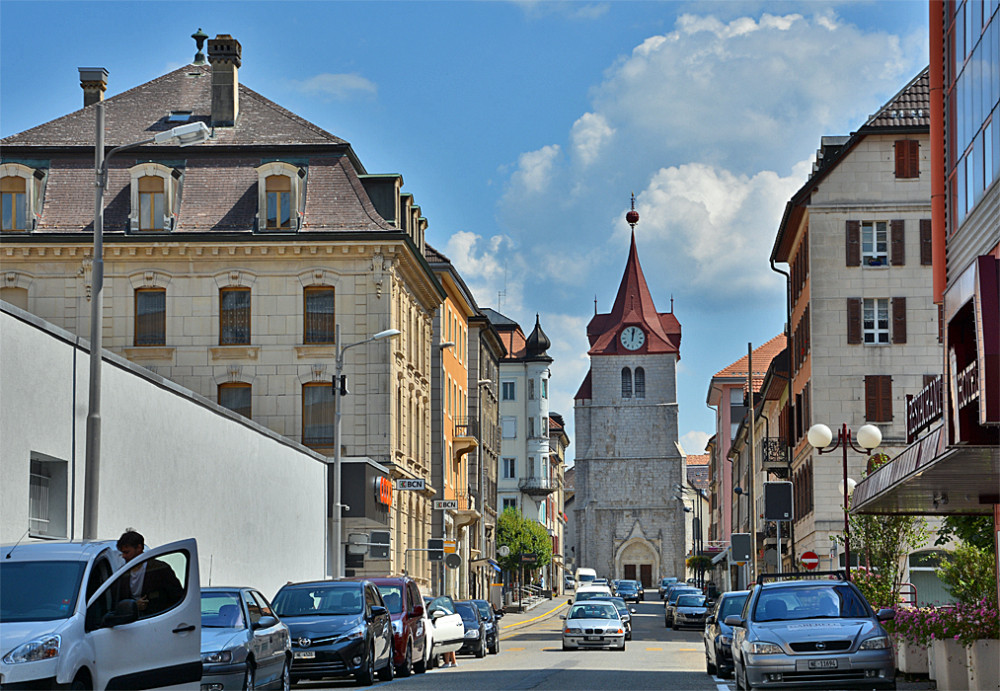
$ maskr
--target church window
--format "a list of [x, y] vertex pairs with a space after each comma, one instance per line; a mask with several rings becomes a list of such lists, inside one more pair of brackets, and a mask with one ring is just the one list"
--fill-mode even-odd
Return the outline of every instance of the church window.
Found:
[[644, 368], [640, 367], [636, 367], [634, 375], [634, 392], [636, 398], [645, 398], [645, 377]]
[[621, 372], [622, 382], [622, 398], [632, 398], [632, 386], [633, 382], [631, 369], [627, 367], [624, 367]]

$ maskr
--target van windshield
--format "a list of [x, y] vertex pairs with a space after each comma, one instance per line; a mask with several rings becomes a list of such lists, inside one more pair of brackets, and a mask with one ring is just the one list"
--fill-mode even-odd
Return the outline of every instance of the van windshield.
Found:
[[0, 561], [0, 623], [64, 620], [74, 613], [86, 562], [80, 561], [48, 561], [14, 562]]

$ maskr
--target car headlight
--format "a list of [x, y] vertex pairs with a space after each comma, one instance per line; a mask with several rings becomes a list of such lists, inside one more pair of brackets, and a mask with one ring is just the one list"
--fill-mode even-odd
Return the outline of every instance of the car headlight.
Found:
[[784, 652], [782, 648], [777, 644], [768, 642], [757, 641], [750, 644], [750, 648], [749, 652], [752, 654], [780, 654]]
[[465, 638], [478, 638], [479, 634], [479, 630], [470, 630], [465, 632]]
[[578, 634], [582, 633], [582, 629], [578, 628], [574, 628], [568, 627], [564, 629], [564, 633], [569, 634]]
[[218, 663], [230, 663], [232, 660], [232, 651], [226, 650], [227, 651], [222, 651], [203, 653], [201, 655], [202, 662], [211, 664]]
[[4, 656], [3, 662], [9, 664], [38, 661], [58, 657], [62, 638], [57, 634], [51, 634], [34, 639], [19, 646]]
[[890, 648], [890, 639], [886, 636], [877, 636], [863, 641], [859, 649], [862, 650], [878, 650]]
[[363, 639], [365, 636], [365, 629], [362, 627], [358, 627], [348, 632], [342, 636], [342, 640], [352, 640]]
[[721, 637], [720, 635], [720, 640], [723, 645], [729, 645], [733, 642], [731, 641], [733, 640], [731, 636], [727, 636], [723, 635]]
[[401, 635], [403, 631], [402, 622], [401, 620], [392, 621], [392, 629], [394, 634]]

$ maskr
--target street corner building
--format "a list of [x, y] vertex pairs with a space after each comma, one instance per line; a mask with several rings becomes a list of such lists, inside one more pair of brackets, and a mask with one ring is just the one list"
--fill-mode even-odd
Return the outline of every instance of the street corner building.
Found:
[[640, 266], [634, 228], [639, 216], [634, 210], [627, 217], [634, 230], [625, 270], [612, 310], [605, 314], [595, 314], [588, 325], [590, 369], [575, 396], [575, 425], [576, 445], [574, 510], [577, 566], [593, 568], [602, 576], [641, 580], [645, 587], [653, 587], [662, 576], [682, 576], [685, 572], [686, 530], [683, 504], [673, 499], [673, 486], [685, 483], [685, 461], [678, 444], [678, 412], [676, 390], [676, 369], [680, 354], [681, 326], [672, 312], [658, 313]]

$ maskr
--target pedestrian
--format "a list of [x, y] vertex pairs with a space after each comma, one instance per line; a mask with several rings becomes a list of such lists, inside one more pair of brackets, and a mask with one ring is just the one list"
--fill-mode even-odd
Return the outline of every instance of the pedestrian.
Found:
[[[130, 569], [127, 580], [123, 579], [119, 587], [118, 599], [135, 599], [141, 618], [152, 616], [171, 608], [183, 599], [184, 590], [170, 565], [154, 558], [146, 560], [136, 567]], [[144, 552], [144, 537], [130, 527], [120, 537], [116, 545], [126, 563], [133, 561]]]
[[454, 651], [442, 653], [442, 668], [455, 667], [457, 666], [456, 654]]

